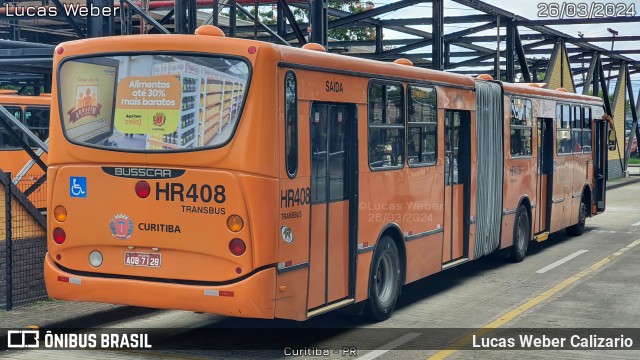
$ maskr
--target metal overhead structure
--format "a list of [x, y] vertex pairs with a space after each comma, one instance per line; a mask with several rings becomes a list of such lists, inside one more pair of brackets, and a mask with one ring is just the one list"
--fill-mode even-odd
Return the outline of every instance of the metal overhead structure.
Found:
[[[613, 50], [602, 47], [614, 42], [618, 44], [640, 41], [640, 34], [624, 34], [620, 36], [574, 36], [549, 27], [560, 25], [587, 25], [591, 28], [619, 23], [640, 23], [640, 16], [602, 18], [530, 19], [479, 0], [409, 0], [389, 1], [383, 4], [362, 2], [355, 13], [332, 7], [350, 1], [304, 0], [72, 0], [33, 1], [13, 1], [17, 8], [0, 8], [0, 31], [5, 39], [0, 41], [0, 85], [20, 86], [20, 90], [34, 89], [50, 91], [51, 62], [54, 46], [63, 41], [102, 36], [171, 33], [193, 33], [197, 26], [208, 24], [219, 26], [229, 36], [249, 38], [291, 46], [301, 46], [308, 42], [322, 43], [329, 51], [369, 59], [393, 61], [400, 57], [408, 58], [417, 66], [472, 75], [487, 73], [499, 79], [514, 82], [547, 82], [587, 93], [604, 93], [605, 102], [614, 92], [623, 100], [613, 99], [614, 103], [626, 102], [627, 94], [635, 94], [630, 77], [640, 72], [640, 49]], [[57, 9], [56, 15], [39, 13], [33, 16], [17, 16], [21, 6], [32, 6], [38, 9]], [[111, 13], [103, 11], [88, 17], [66, 12], [72, 3], [77, 9], [113, 9]], [[635, 110], [636, 101], [632, 101], [633, 137], [640, 137]], [[390, 18], [389, 14], [404, 9], [411, 9], [411, 18]], [[624, 78], [628, 91], [617, 91], [607, 88], [608, 84], [616, 84]], [[452, 7], [469, 9], [469, 14], [450, 16], [447, 12]], [[354, 36], [356, 30], [369, 29], [366, 36]], [[615, 124], [624, 123], [624, 115], [616, 115]], [[625, 162], [629, 156], [629, 146], [623, 152]], [[607, 104], [608, 108], [615, 113], [616, 104]], [[627, 168], [623, 161], [621, 172]], [[624, 125], [619, 130], [624, 134]]]

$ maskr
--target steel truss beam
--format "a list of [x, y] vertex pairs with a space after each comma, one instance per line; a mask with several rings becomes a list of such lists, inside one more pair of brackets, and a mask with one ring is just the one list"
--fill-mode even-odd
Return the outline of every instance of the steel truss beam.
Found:
[[[342, 17], [339, 19], [329, 22], [329, 28], [331, 28], [356, 22], [357, 21], [369, 18], [373, 18], [375, 16], [394, 11], [426, 1], [422, 0], [400, 0], [384, 6], [378, 7], [358, 13], [347, 16]], [[442, 1], [440, 0], [433, 0], [434, 6], [436, 1]]]
[[[638, 127], [638, 105], [635, 100], [632, 83], [628, 67], [625, 66], [625, 71], [627, 96], [628, 96], [630, 104], [632, 119], [632, 125], [628, 141], [626, 147], [625, 145], [624, 169], [628, 169], [628, 164], [631, 153], [631, 148], [633, 144], [634, 139], [640, 139], [640, 130]], [[625, 138], [627, 134], [622, 134], [623, 138]], [[640, 92], [639, 95], [640, 98]]]
[[535, 26], [558, 25], [569, 25], [590, 24], [594, 23], [594, 21], [600, 24], [617, 23], [631, 23], [640, 22], [640, 16], [621, 16], [617, 17], [613, 17], [592, 19], [586, 18], [572, 18], [554, 19], [532, 20], [516, 20], [516, 25], [521, 26], [530, 27]]
[[588, 95], [589, 91], [589, 88], [592, 84], [595, 78], [594, 77], [594, 73], [598, 64], [598, 61], [599, 55], [597, 52], [593, 52], [589, 67], [587, 71], [586, 78], [584, 82], [585, 83], [580, 84], [583, 88], [583, 95]]
[[[304, 34], [300, 28], [297, 23], [294, 15], [286, 0], [278, 0], [278, 4], [281, 6], [282, 10], [292, 29], [294, 36], [298, 40], [299, 44], [303, 45], [307, 43], [306, 39]], [[290, 40], [291, 38], [286, 35], [281, 37], [285, 40]]]
[[77, 24], [72, 18], [68, 16], [63, 5], [61, 4], [60, 0], [52, 0], [52, 1], [60, 14], [62, 14], [65, 20], [71, 27], [77, 35], [81, 38], [85, 38], [86, 36]]
[[515, 41], [515, 44], [514, 44], [519, 63], [521, 72], [524, 78], [524, 82], [532, 82], [531, 74], [530, 73], [529, 68], [524, 49], [519, 32], [516, 26], [514, 24], [513, 28]]
[[[495, 20], [495, 16], [485, 15], [471, 15], [467, 16], [456, 16], [444, 17], [444, 24], [472, 23], [483, 22], [490, 22]], [[381, 20], [382, 25], [386, 27], [387, 26], [397, 25], [401, 26], [414, 25], [432, 25], [432, 18], [408, 18], [406, 19], [387, 19]]]
[[[283, 44], [286, 45], [290, 46], [291, 44], [280, 36], [280, 35], [271, 29], [261, 21], [257, 21], [257, 23], [260, 27]], [[237, 10], [244, 14], [251, 21], [252, 21], [256, 22], [256, 20], [254, 16], [248, 11], [241, 6], [241, 5], [236, 3]]]

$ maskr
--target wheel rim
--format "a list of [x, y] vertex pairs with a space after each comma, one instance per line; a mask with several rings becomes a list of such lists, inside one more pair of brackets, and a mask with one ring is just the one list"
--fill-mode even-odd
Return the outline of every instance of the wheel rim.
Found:
[[381, 257], [376, 270], [375, 284], [376, 292], [376, 296], [383, 307], [389, 306], [393, 300], [393, 296], [395, 279], [395, 273], [393, 270], [393, 262], [389, 253], [390, 252], [384, 252]]
[[526, 231], [527, 231], [526, 226], [524, 219], [524, 215], [520, 215], [518, 219], [517, 230], [517, 238], [518, 248], [521, 253], [525, 247]]

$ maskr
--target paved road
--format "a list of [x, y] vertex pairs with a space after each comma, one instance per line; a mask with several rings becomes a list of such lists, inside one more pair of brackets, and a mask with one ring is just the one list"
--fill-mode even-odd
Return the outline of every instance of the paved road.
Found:
[[[294, 327], [294, 332], [303, 333], [312, 327], [335, 328], [316, 333], [318, 339], [310, 344], [320, 347], [339, 344], [343, 346], [359, 345], [357, 356], [342, 356], [334, 353], [322, 358], [405, 359], [443, 359], [545, 358], [609, 358], [632, 359], [640, 358], [639, 350], [594, 351], [576, 350], [436, 350], [437, 344], [457, 342], [463, 349], [472, 340], [463, 336], [472, 333], [488, 339], [513, 336], [509, 329], [533, 328], [544, 329], [573, 328], [640, 328], [640, 283], [637, 279], [640, 260], [640, 198], [640, 184], [632, 184], [608, 192], [608, 207], [606, 213], [587, 221], [587, 233], [575, 239], [558, 233], [543, 243], [531, 243], [525, 262], [514, 264], [489, 258], [466, 264], [412, 284], [406, 287], [393, 317], [386, 322], [374, 324], [334, 314], [324, 315], [304, 323], [234, 319], [210, 315], [173, 311], [141, 311], [134, 316], [88, 322], [114, 328], [174, 328], [166, 337], [174, 341], [182, 341], [184, 333], [216, 335], [205, 331], [220, 328], [251, 328]], [[45, 358], [50, 359], [90, 358], [111, 359], [186, 358], [190, 359], [213, 358], [285, 358], [283, 351], [196, 351], [187, 349], [180, 351], [26, 351], [5, 353], [6, 358], [19, 359]], [[239, 331], [232, 334], [245, 338], [246, 344], [252, 344], [255, 334]], [[273, 336], [281, 336], [286, 340], [290, 335], [282, 331], [268, 331]], [[640, 330], [635, 329], [636, 349], [640, 342]], [[486, 328], [499, 328], [490, 333]], [[632, 334], [626, 329], [627, 338]]]

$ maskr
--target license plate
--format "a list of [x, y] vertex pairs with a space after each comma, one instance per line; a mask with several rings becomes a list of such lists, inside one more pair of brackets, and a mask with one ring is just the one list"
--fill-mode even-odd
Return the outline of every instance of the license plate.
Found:
[[161, 265], [161, 254], [157, 253], [152, 253], [130, 252], [125, 252], [124, 264], [128, 266], [135, 266], [146, 267], [159, 268]]

